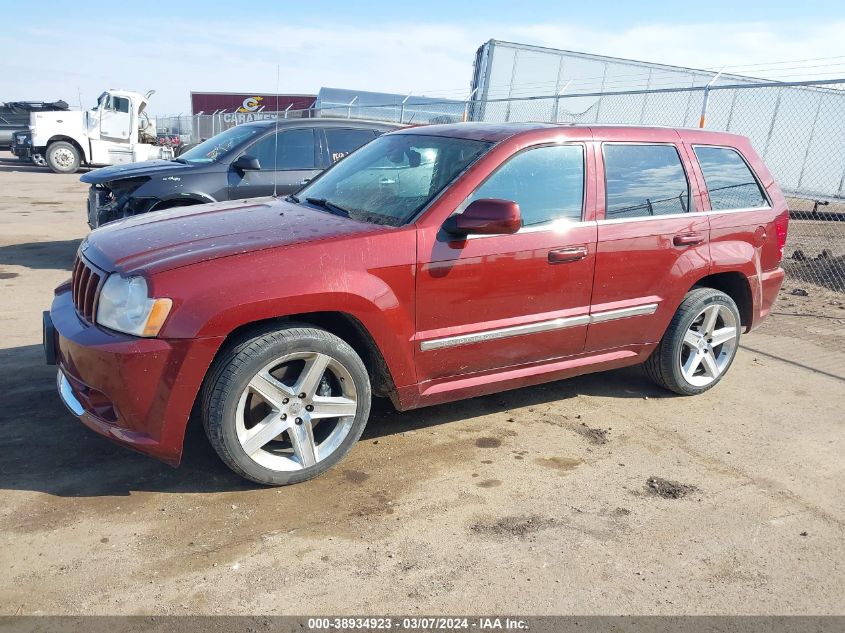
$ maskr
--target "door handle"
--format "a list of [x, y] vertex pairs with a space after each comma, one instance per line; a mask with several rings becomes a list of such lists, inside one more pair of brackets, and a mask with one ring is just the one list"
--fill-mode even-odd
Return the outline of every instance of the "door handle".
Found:
[[303, 178], [300, 182], [299, 184], [301, 185], [305, 185], [309, 183], [312, 179], [313, 178]]
[[548, 256], [548, 263], [553, 264], [564, 263], [577, 261], [585, 258], [588, 254], [588, 248], [583, 244], [582, 246], [563, 248], [549, 251]]
[[683, 234], [675, 235], [673, 239], [673, 244], [676, 246], [688, 246], [702, 244], [705, 240], [704, 234], [698, 233], [689, 233], [687, 234]]

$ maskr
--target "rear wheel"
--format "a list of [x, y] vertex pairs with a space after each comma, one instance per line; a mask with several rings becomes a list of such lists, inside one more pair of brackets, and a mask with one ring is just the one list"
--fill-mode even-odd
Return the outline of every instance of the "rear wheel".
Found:
[[79, 150], [71, 143], [63, 141], [58, 141], [49, 145], [46, 152], [46, 161], [51, 170], [57, 173], [75, 173], [79, 168], [81, 164], [81, 158]]
[[709, 288], [694, 288], [684, 298], [661, 341], [644, 365], [647, 374], [658, 384], [680, 395], [697, 395], [715, 386], [728, 371], [736, 354], [740, 336], [740, 316], [735, 302], [723, 292]]
[[224, 462], [235, 472], [248, 479], [267, 485], [281, 485], [299, 482], [317, 476], [338, 462], [360, 437], [369, 415], [371, 395], [369, 379], [363, 363], [351, 347], [341, 339], [323, 330], [307, 327], [290, 326], [246, 339], [231, 348], [215, 362], [204, 389], [203, 400], [203, 416], [206, 432], [213, 447]]

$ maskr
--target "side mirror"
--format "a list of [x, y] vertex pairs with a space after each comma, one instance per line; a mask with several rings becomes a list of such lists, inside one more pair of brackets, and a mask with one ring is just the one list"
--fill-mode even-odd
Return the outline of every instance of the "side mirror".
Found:
[[521, 216], [519, 206], [516, 202], [498, 199], [480, 199], [472, 202], [461, 214], [450, 216], [443, 225], [444, 230], [455, 236], [464, 236], [472, 234], [512, 234], [518, 232], [521, 227]]
[[247, 171], [257, 171], [261, 169], [260, 162], [256, 157], [245, 154], [242, 155], [234, 161], [233, 166], [235, 169], [242, 172]]

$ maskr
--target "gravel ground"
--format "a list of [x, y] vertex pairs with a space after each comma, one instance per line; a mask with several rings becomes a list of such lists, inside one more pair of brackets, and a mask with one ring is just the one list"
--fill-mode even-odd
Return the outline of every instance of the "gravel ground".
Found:
[[636, 367], [402, 414], [378, 404], [362, 440], [338, 467], [317, 480], [281, 489], [252, 488], [231, 474], [217, 460], [197, 428], [190, 429], [185, 464], [177, 470], [114, 446], [85, 429], [66, 412], [55, 394], [54, 369], [44, 366], [40, 343], [40, 311], [48, 306], [52, 288], [68, 276], [73, 253], [85, 232], [85, 189], [75, 176], [62, 176], [0, 159], [0, 565], [0, 614], [499, 613], [546, 614], [840, 614], [845, 600], [845, 522], [843, 410], [845, 406], [842, 294], [804, 285], [808, 296], [790, 294], [796, 284], [789, 284], [768, 323], [747, 337], [728, 378], [717, 388], [697, 398], [676, 398], [652, 386]]

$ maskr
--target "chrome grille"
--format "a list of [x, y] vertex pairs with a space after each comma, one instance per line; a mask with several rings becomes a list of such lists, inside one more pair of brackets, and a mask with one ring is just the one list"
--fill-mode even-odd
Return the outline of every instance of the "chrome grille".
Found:
[[78, 256], [74, 264], [72, 275], [72, 297], [74, 305], [79, 315], [89, 322], [93, 322], [95, 306], [105, 275], [81, 257]]

